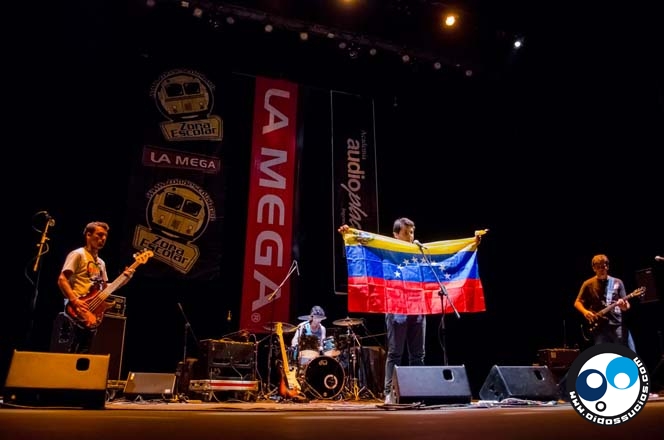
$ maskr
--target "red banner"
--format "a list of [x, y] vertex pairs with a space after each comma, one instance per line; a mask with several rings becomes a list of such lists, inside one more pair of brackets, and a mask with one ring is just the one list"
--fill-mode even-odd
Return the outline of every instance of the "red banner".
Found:
[[297, 85], [286, 81], [258, 77], [256, 81], [253, 123], [251, 164], [249, 186], [247, 226], [245, 249], [242, 302], [240, 328], [259, 332], [271, 321], [289, 321], [290, 299], [289, 283], [279, 286], [288, 273], [291, 266], [291, 254], [294, 202], [296, 151], [296, 121], [298, 90]]

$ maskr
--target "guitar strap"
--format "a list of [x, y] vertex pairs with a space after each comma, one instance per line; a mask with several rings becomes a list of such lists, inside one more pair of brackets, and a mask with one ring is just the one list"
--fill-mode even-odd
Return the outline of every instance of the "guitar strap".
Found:
[[607, 278], [607, 282], [605, 288], [605, 305], [607, 306], [612, 303], [613, 292], [613, 288], [614, 282], [613, 277], [609, 276]]
[[[605, 296], [606, 304], [607, 306], [618, 300], [620, 296], [619, 293], [619, 287], [614, 277], [608, 276], [607, 281]], [[614, 321], [613, 317], [620, 317], [622, 314], [620, 307], [616, 305], [607, 315], [609, 322], [613, 323]]]

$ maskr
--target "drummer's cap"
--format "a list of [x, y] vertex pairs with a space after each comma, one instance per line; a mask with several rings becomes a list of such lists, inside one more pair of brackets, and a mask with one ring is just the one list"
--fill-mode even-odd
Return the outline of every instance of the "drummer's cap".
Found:
[[314, 319], [322, 320], [326, 319], [325, 313], [322, 307], [315, 305], [317, 306], [313, 306], [310, 312], [311, 318]]

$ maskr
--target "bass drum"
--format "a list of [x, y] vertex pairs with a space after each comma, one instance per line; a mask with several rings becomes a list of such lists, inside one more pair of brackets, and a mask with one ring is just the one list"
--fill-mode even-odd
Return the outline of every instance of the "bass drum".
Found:
[[311, 361], [305, 368], [302, 382], [303, 386], [303, 390], [307, 396], [313, 399], [333, 399], [341, 392], [344, 386], [345, 378], [345, 373], [341, 365], [334, 358], [327, 356], [319, 356]]

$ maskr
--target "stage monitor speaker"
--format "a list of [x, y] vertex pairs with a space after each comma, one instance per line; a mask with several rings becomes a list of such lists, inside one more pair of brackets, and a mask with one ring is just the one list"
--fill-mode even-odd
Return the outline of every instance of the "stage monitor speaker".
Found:
[[124, 395], [130, 397], [139, 395], [143, 398], [155, 397], [158, 398], [171, 398], [175, 391], [176, 374], [164, 373], [129, 372], [124, 391]]
[[549, 368], [545, 366], [502, 366], [494, 365], [491, 369], [486, 379], [479, 392], [479, 396], [481, 400], [501, 401], [509, 398], [529, 400], [546, 401], [558, 400], [560, 397], [560, 390]]
[[4, 402], [24, 406], [51, 406], [80, 407], [94, 409], [101, 409], [105, 407], [107, 381], [109, 362], [109, 355], [98, 355], [20, 351], [14, 350], [4, 389]]
[[[126, 317], [111, 315], [104, 315], [103, 319], [97, 330], [89, 351], [90, 354], [110, 354], [109, 377], [110, 380], [121, 380], [124, 343], [126, 324]], [[72, 324], [63, 311], [56, 316], [53, 324], [51, 338], [50, 351], [55, 352], [64, 353], [68, 352], [72, 339], [73, 333]]]
[[395, 366], [392, 385], [394, 401], [399, 404], [418, 402], [429, 405], [434, 404], [467, 404], [471, 402], [471, 392], [465, 366]]

